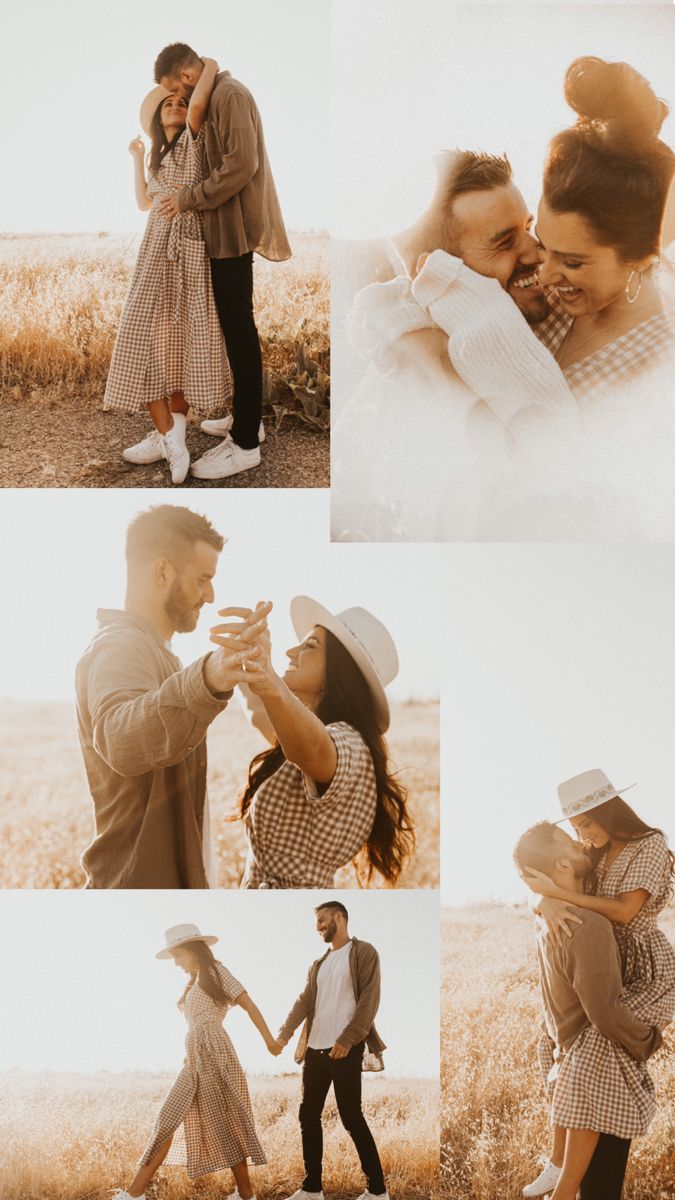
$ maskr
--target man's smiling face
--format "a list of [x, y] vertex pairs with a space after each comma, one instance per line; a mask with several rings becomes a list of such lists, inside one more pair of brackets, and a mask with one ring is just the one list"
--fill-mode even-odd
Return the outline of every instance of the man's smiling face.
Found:
[[539, 263], [538, 243], [529, 231], [534, 221], [519, 191], [512, 183], [486, 190], [478, 190], [462, 193], [454, 198], [452, 208], [453, 219], [457, 224], [457, 238], [459, 254], [465, 264], [481, 275], [497, 279], [501, 285], [509, 294], [530, 324], [536, 324], [549, 314], [549, 306], [544, 293], [535, 276], [535, 271]]

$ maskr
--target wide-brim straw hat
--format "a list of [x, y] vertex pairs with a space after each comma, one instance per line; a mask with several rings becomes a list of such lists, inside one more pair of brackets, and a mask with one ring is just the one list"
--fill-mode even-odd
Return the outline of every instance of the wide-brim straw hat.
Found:
[[145, 97], [141, 105], [140, 112], [140, 122], [143, 129], [148, 136], [152, 136], [151, 124], [158, 107], [168, 96], [172, 95], [171, 91], [161, 85], [156, 85]]
[[603, 771], [599, 769], [593, 769], [568, 779], [558, 786], [558, 798], [564, 816], [555, 823], [560, 824], [571, 817], [580, 815], [596, 808], [633, 787], [635, 783], [622, 788], [615, 788]]
[[197, 926], [192, 924], [182, 924], [169, 928], [165, 933], [166, 947], [156, 954], [156, 958], [161, 959], [171, 958], [173, 950], [186, 943], [196, 941], [202, 941], [210, 946], [218, 942], [218, 937], [213, 935], [203, 935]]
[[318, 625], [326, 629], [337, 638], [351, 656], [365, 678], [374, 701], [377, 723], [381, 732], [386, 732], [390, 722], [390, 710], [384, 688], [398, 675], [399, 662], [395, 644], [389, 632], [383, 624], [366, 609], [359, 607], [349, 608], [337, 614], [332, 613], [318, 602], [306, 596], [296, 596], [291, 603], [291, 617], [297, 636], [302, 640], [313, 627]]

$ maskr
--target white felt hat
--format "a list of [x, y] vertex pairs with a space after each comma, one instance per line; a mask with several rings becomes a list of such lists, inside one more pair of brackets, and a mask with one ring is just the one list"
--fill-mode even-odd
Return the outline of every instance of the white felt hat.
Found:
[[195, 941], [203, 941], [209, 946], [215, 944], [219, 939], [213, 935], [202, 935], [198, 927], [192, 924], [181, 924], [170, 928], [165, 932], [166, 947], [155, 955], [157, 959], [166, 959], [171, 957], [171, 951], [183, 944]]
[[145, 132], [148, 136], [152, 136], [151, 125], [154, 116], [159, 106], [172, 92], [161, 85], [157, 85], [147, 94], [142, 102], [140, 110], [140, 123]]
[[602, 770], [593, 769], [566, 780], [558, 786], [558, 796], [563, 816], [556, 824], [600, 806], [613, 797], [617, 797], [635, 784], [619, 789], [615, 788]]

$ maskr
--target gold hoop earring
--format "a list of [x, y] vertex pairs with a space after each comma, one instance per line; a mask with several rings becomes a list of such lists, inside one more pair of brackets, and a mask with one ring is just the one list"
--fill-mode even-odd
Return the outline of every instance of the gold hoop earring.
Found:
[[[625, 288], [625, 293], [626, 299], [629, 304], [635, 303], [639, 296], [642, 284], [642, 274], [634, 269], [630, 273], [627, 280]], [[633, 296], [629, 295], [631, 282], [636, 274], [638, 278], [637, 288]]]

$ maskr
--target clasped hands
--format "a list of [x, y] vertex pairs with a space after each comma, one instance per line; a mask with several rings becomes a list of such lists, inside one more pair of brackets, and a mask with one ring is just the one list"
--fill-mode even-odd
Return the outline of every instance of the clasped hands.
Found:
[[[267, 1047], [271, 1054], [276, 1057], [281, 1054], [287, 1043], [287, 1042], [279, 1038], [277, 1038], [267, 1043]], [[330, 1052], [330, 1057], [334, 1059], [344, 1059], [349, 1053], [349, 1048], [342, 1045], [337, 1041], [333, 1046]]]
[[249, 608], [229, 607], [219, 611], [219, 616], [228, 618], [225, 622], [211, 627], [210, 640], [219, 648], [207, 658], [204, 670], [207, 685], [215, 692], [229, 691], [238, 684], [247, 684], [256, 695], [263, 695], [277, 679], [271, 664], [271, 646], [267, 618], [273, 606], [271, 602], [260, 601], [253, 611]]

